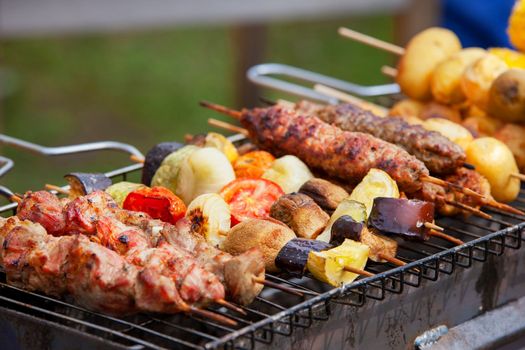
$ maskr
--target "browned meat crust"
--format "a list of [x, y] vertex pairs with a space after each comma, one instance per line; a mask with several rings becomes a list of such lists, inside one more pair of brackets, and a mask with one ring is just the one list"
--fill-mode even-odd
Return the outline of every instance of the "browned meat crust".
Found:
[[297, 108], [302, 111], [308, 111], [322, 120], [338, 127], [345, 131], [366, 133], [401, 147], [424, 163], [431, 172], [440, 175], [452, 173], [463, 165], [466, 159], [465, 153], [461, 147], [437, 132], [429, 131], [418, 125], [411, 125], [400, 118], [385, 118], [379, 117], [370, 112], [352, 104], [342, 104], [335, 106], [324, 106], [320, 108], [313, 108], [311, 102], [304, 101], [297, 103]]
[[288, 154], [297, 156], [313, 169], [322, 171], [328, 175], [350, 183], [357, 183], [373, 168], [384, 170], [396, 181], [402, 191], [410, 193], [416, 191], [421, 188], [422, 184], [421, 178], [430, 174], [423, 163], [399, 147], [364, 133], [344, 131], [337, 127], [327, 124], [316, 117], [301, 115], [294, 111], [284, 109], [279, 106], [263, 109], [244, 110], [241, 119], [243, 126], [248, 129], [252, 140], [260, 147], [278, 156]]

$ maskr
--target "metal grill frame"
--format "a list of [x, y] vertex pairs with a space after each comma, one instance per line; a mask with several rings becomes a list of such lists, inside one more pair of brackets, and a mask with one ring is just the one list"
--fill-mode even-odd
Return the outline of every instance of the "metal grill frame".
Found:
[[[269, 279], [297, 288], [312, 297], [287, 308], [269, 300], [259, 297], [257, 301], [281, 311], [271, 315], [250, 307], [244, 309], [263, 318], [255, 322], [247, 321], [233, 314], [220, 311], [246, 325], [239, 329], [232, 329], [196, 318], [192, 321], [226, 332], [222, 337], [191, 329], [187, 326], [167, 321], [159, 316], [142, 315], [142, 322], [132, 322], [90, 311], [75, 305], [43, 295], [22, 290], [1, 282], [0, 287], [0, 302], [9, 304], [14, 309], [29, 309], [31, 314], [41, 315], [46, 320], [95, 336], [102, 337], [109, 341], [132, 348], [138, 347], [156, 349], [164, 348], [164, 346], [127, 334], [130, 330], [166, 341], [176, 347], [212, 349], [218, 348], [237, 349], [254, 349], [257, 344], [270, 345], [276, 336], [289, 336], [297, 329], [309, 328], [317, 321], [329, 320], [332, 303], [359, 307], [364, 305], [367, 300], [383, 300], [388, 293], [401, 294], [406, 287], [420, 287], [423, 280], [437, 281], [441, 274], [450, 275], [459, 267], [468, 269], [475, 262], [485, 262], [489, 256], [502, 256], [506, 249], [521, 249], [525, 225], [524, 218], [512, 214], [490, 211], [500, 219], [471, 222], [456, 220], [451, 223], [442, 224], [448, 232], [473, 237], [478, 237], [462, 245], [446, 249], [433, 239], [426, 243], [417, 243], [425, 248], [421, 250], [411, 247], [412, 243], [403, 244], [400, 248], [426, 255], [403, 266], [381, 271], [388, 265], [368, 266], [377, 275], [360, 279], [351, 284], [329, 290], [320, 294], [302, 284], [307, 278], [300, 282], [288, 281], [276, 276], [268, 275]], [[6, 296], [6, 291], [31, 298], [36, 298], [41, 302], [75, 311], [87, 318], [97, 319], [98, 323], [67, 315]], [[174, 337], [147, 327], [155, 322], [160, 323], [177, 330], [209, 340], [202, 345], [196, 345], [184, 339]], [[135, 164], [106, 173], [108, 177], [125, 179], [142, 168], [142, 164]], [[0, 215], [13, 215], [16, 210], [16, 202], [0, 207]], [[120, 330], [101, 324], [112, 323], [119, 326]], [[506, 225], [504, 229], [492, 229], [493, 225]], [[424, 253], [433, 249], [441, 250], [434, 253]], [[487, 231], [486, 235], [479, 234], [480, 231]], [[478, 232], [472, 233], [469, 228]]]

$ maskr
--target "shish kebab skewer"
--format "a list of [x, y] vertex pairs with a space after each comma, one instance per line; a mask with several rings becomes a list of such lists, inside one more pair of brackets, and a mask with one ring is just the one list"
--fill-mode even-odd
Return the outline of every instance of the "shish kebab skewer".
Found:
[[118, 315], [134, 313], [138, 311], [177, 313], [182, 312], [208, 318], [226, 325], [235, 326], [237, 322], [227, 317], [190, 305], [183, 301], [172, 280], [159, 274], [158, 266], [152, 264], [139, 268], [131, 264], [115, 252], [91, 241], [83, 235], [56, 237], [48, 234], [41, 225], [27, 220], [21, 220], [16, 217], [1, 220], [0, 237], [1, 249], [0, 262], [6, 271], [8, 282], [20, 287], [56, 295], [71, 294], [78, 303], [92, 309]]
[[[211, 267], [212, 272], [221, 275], [220, 266], [221, 262], [225, 263], [229, 255], [216, 249], [210, 247], [194, 235], [188, 232], [181, 232], [175, 233], [176, 229], [172, 228], [172, 226], [164, 223], [160, 224], [159, 220], [148, 220], [148, 218], [142, 217], [139, 212], [132, 216], [130, 211], [119, 210], [120, 213], [128, 213], [131, 215], [120, 215], [118, 219], [131, 226], [137, 226], [149, 229], [157, 223], [159, 227], [165, 227], [165, 231], [171, 233], [169, 236], [175, 245], [183, 240], [193, 242], [189, 244], [196, 249], [188, 249], [191, 251], [197, 250], [197, 258], [204, 264]], [[304, 296], [299, 291], [268, 281], [263, 278], [253, 275], [252, 279], [254, 283], [264, 285], [271, 288], [278, 289], [287, 293], [298, 296]], [[58, 186], [46, 184], [46, 189], [55, 191], [59, 193], [69, 195], [71, 191]], [[213, 301], [235, 311], [242, 310], [222, 299], [218, 299]], [[87, 177], [87, 181], [103, 177], [103, 174], [83, 174], [81, 175], [92, 175]], [[19, 208], [24, 206], [24, 198], [14, 196], [12, 200], [19, 203]], [[241, 284], [235, 282], [235, 277], [225, 281], [227, 287]], [[209, 249], [209, 252], [204, 251], [204, 258], [200, 258], [199, 251]], [[231, 265], [235, 264], [234, 260], [243, 259], [241, 258], [233, 258]], [[244, 274], [243, 270], [239, 270], [239, 274]], [[93, 187], [89, 184], [83, 183], [89, 187]], [[72, 176], [65, 176], [70, 180]], [[96, 188], [100, 190], [103, 188]]]
[[265, 148], [278, 154], [284, 153], [293, 154], [304, 160], [311, 167], [325, 172], [329, 175], [346, 181], [357, 182], [361, 180], [372, 167], [386, 171], [398, 184], [404, 193], [412, 193], [418, 191], [425, 182], [455, 189], [468, 195], [489, 200], [482, 195], [473, 191], [431, 176], [423, 163], [400, 148], [387, 142], [366, 134], [357, 132], [345, 132], [314, 117], [299, 114], [295, 111], [285, 110], [277, 106], [266, 108], [258, 108], [251, 110], [235, 111], [222, 106], [206, 102], [200, 102], [203, 106], [231, 116], [241, 121], [246, 126], [250, 136], [260, 147]]
[[[460, 186], [465, 187], [453, 181], [446, 181], [455, 186], [447, 186], [446, 188], [434, 183], [424, 183], [422, 189], [416, 193], [416, 197], [426, 201], [435, 202], [441, 214], [447, 216], [456, 214], [458, 212], [451, 209], [451, 207], [467, 212], [486, 219], [490, 219], [493, 217], [479, 209], [468, 204], [466, 202], [475, 204], [478, 197], [467, 200], [468, 196], [463, 196], [457, 200], [452, 199], [461, 194], [453, 191]], [[234, 125], [211, 118], [209, 118], [208, 123], [213, 126], [233, 132], [237, 132], [239, 127]], [[474, 181], [479, 188], [483, 188], [485, 187], [483, 183], [476, 183], [481, 180], [479, 176], [472, 176], [477, 174], [475, 173], [468, 173], [466, 177], [470, 178], [474, 177]], [[481, 191], [485, 193], [489, 194], [487, 190]], [[446, 192], [448, 188], [451, 192]], [[464, 171], [468, 171], [468, 169], [464, 169]]]
[[[302, 115], [294, 111], [285, 111], [277, 106], [261, 109], [235, 111], [222, 106], [206, 102], [200, 102], [203, 106], [234, 117], [244, 123], [251, 135], [261, 147], [269, 149], [275, 153], [283, 153], [293, 154], [304, 160], [310, 167], [319, 169], [333, 176], [344, 180], [359, 181], [371, 167], [385, 170], [398, 183], [402, 191], [406, 193], [412, 193], [418, 191], [424, 183], [431, 183], [481, 199], [483, 204], [521, 215], [525, 213], [474, 191], [429, 175], [429, 171], [423, 163], [400, 148], [370, 135], [358, 132], [346, 132], [325, 123], [315, 117]], [[268, 129], [273, 128], [281, 132], [276, 138]], [[224, 127], [224, 122], [212, 122], [215, 126]], [[302, 142], [288, 141], [288, 138], [299, 138]], [[339, 164], [346, 164], [351, 165], [344, 167]], [[318, 141], [319, 136], [324, 141]], [[282, 146], [287, 149], [281, 151]], [[309, 146], [313, 152], [308, 151]], [[327, 151], [327, 146], [332, 151]]]

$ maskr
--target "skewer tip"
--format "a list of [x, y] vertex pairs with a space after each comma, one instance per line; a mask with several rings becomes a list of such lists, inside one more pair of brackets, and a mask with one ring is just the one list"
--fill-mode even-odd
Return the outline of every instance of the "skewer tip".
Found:
[[216, 300], [217, 305], [218, 304], [225, 307], [226, 308], [236, 312], [245, 316], [247, 315], [246, 311], [234, 304], [223, 299], [220, 299]]
[[254, 276], [252, 280], [256, 283], [262, 284], [268, 287], [280, 290], [286, 292], [286, 293], [302, 297], [304, 296], [304, 294], [295, 289], [290, 288], [271, 281], [269, 281], [263, 278], [259, 278]]
[[242, 115], [243, 114], [239, 111], [234, 110], [221, 105], [216, 104], [208, 101], [200, 101], [199, 104], [201, 106], [218, 112], [232, 117], [236, 119], [240, 119]]
[[189, 306], [187, 311], [188, 313], [200, 316], [204, 318], [210, 319], [219, 323], [230, 326], [237, 326], [238, 324], [236, 321], [225, 316], [206, 310], [198, 308], [194, 306]]

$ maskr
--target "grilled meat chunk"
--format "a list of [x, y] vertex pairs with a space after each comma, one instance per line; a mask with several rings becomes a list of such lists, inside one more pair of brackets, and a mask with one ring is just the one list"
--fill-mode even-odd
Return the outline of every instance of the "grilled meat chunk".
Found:
[[307, 101], [300, 101], [296, 107], [299, 111], [309, 111], [324, 121], [340, 128], [345, 131], [366, 133], [401, 147], [424, 163], [431, 173], [440, 174], [450, 174], [463, 165], [466, 159], [466, 155], [462, 148], [439, 133], [434, 131], [429, 131], [418, 125], [411, 125], [400, 118], [382, 118], [353, 104], [346, 103], [334, 106], [322, 106], [322, 108], [311, 108], [312, 103]]
[[66, 223], [65, 214], [63, 208], [63, 203], [52, 193], [45, 191], [41, 191], [33, 192], [29, 191], [25, 193], [22, 202], [18, 205], [17, 212], [17, 216], [22, 220], [27, 220], [41, 224], [49, 234], [58, 236], [64, 234], [66, 229], [65, 225]]
[[321, 171], [332, 177], [338, 178], [349, 183], [357, 183], [373, 168], [384, 170], [397, 182], [401, 190], [408, 193], [414, 192], [420, 189], [422, 185], [421, 178], [430, 174], [423, 163], [399, 147], [364, 133], [343, 131], [339, 128], [326, 123], [314, 116], [308, 116], [277, 106], [263, 109], [242, 110], [241, 124], [249, 131], [250, 137], [258, 146], [278, 156], [289, 154], [297, 156], [313, 169]]
[[54, 237], [48, 234], [40, 224], [25, 220], [21, 221], [16, 216], [2, 221], [3, 225], [0, 229], [0, 239], [3, 243], [0, 250], [1, 261], [7, 275], [7, 279], [10, 284], [33, 291], [37, 291], [56, 296], [71, 295], [77, 303], [90, 309], [116, 315], [124, 315], [142, 311], [172, 313], [189, 311], [189, 306], [180, 297], [175, 281], [159, 272], [159, 266], [150, 261], [144, 267], [138, 267], [128, 262], [119, 254], [91, 241], [84, 235]]

